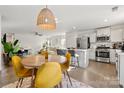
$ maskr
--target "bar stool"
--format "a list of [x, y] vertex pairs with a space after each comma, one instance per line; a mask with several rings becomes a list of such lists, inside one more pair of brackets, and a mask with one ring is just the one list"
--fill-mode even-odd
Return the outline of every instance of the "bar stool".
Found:
[[[71, 55], [72, 58], [71, 59], [72, 62], [71, 65], [75, 64], [74, 65], [76, 68], [76, 62], [77, 64], [78, 68], [79, 66], [79, 55], [74, 51], [76, 50], [71, 49], [73, 50], [69, 49], [68, 51]], [[76, 61], [75, 60], [76, 57]]]

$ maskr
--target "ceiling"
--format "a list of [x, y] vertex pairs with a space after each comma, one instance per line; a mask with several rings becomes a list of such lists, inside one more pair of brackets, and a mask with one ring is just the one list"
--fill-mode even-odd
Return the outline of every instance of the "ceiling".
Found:
[[[54, 31], [43, 31], [41, 30], [36, 26], [37, 16], [42, 8], [46, 7], [42, 5], [41, 6], [35, 5], [14, 5], [8, 6], [2, 5], [4, 6], [0, 6], [0, 14], [2, 17], [2, 32], [7, 32], [20, 33], [27, 34], [36, 32], [36, 31], [45, 35], [60, 34], [64, 32], [71, 31], [84, 31], [87, 29], [91, 29], [100, 27], [113, 25], [120, 24], [124, 23], [124, 6], [119, 6], [118, 11], [114, 12], [112, 12], [112, 8], [116, 6], [112, 5], [108, 5], [110, 6], [104, 5], [52, 5], [48, 6], [49, 10], [50, 8], [58, 20], [57, 27], [58, 28]], [[108, 22], [104, 22], [104, 21], [106, 18]]]

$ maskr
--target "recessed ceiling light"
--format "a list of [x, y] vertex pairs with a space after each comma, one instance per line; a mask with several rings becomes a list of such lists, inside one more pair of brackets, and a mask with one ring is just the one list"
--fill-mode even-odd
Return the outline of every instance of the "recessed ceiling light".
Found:
[[59, 18], [55, 18], [56, 22], [58, 19]]
[[76, 27], [74, 26], [71, 28], [76, 29]]
[[104, 22], [108, 22], [108, 19], [104, 19]]

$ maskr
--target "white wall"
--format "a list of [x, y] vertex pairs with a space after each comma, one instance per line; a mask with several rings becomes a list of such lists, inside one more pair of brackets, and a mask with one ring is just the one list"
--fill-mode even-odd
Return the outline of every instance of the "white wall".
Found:
[[64, 35], [62, 34], [63, 35], [58, 35], [49, 37], [48, 39], [50, 43], [50, 47], [59, 48], [65, 48], [66, 47], [65, 44], [65, 33]]
[[15, 38], [19, 40], [20, 42], [21, 47], [30, 49], [34, 50], [32, 51], [35, 52], [35, 53], [41, 49], [43, 44], [46, 40], [46, 37], [34, 35], [35, 34], [15, 34]]
[[111, 42], [120, 42], [124, 41], [124, 34], [123, 36], [124, 28], [124, 24], [120, 25], [116, 25], [111, 27]]

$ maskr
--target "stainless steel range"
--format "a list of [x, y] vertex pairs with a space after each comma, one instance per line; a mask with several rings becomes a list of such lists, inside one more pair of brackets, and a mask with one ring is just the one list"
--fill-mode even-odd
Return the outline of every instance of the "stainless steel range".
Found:
[[109, 63], [110, 61], [110, 47], [100, 46], [101, 47], [97, 47], [96, 50], [96, 61], [101, 62], [105, 62]]

